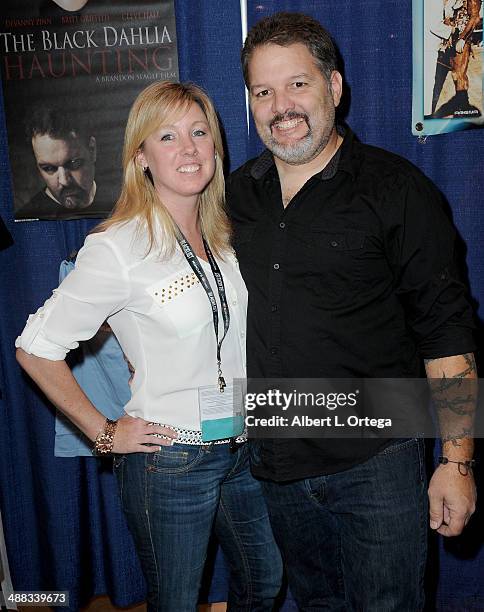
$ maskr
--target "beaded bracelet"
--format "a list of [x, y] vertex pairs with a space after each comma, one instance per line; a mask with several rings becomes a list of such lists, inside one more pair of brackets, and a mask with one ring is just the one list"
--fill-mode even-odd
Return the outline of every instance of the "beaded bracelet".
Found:
[[439, 456], [438, 459], [439, 464], [443, 464], [454, 463], [458, 465], [458, 470], [461, 475], [466, 476], [468, 475], [470, 469], [475, 468], [476, 461], [474, 460], [459, 461], [451, 460], [444, 456]]
[[113, 446], [114, 442], [114, 437], [116, 430], [117, 425], [117, 421], [107, 419], [103, 428], [96, 437], [92, 451], [95, 456], [103, 456], [112, 453]]

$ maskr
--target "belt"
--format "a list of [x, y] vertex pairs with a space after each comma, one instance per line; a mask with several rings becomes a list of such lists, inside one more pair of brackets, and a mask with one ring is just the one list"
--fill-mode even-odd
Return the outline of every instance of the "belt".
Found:
[[[220, 444], [232, 444], [239, 445], [247, 441], [247, 436], [243, 434], [234, 438], [228, 438], [207, 442], [202, 440], [202, 432], [199, 430], [191, 430], [163, 424], [159, 424], [159, 425], [173, 430], [179, 435], [174, 440], [163, 434], [154, 434], [156, 437], [167, 440], [173, 440], [174, 444], [200, 445], [213, 444], [217, 445]], [[158, 422], [153, 424], [158, 425]]]

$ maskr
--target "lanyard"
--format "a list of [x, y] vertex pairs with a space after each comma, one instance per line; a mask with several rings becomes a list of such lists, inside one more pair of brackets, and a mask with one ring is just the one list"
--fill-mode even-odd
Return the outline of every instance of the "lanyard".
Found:
[[204, 289], [208, 297], [212, 310], [214, 328], [217, 346], [217, 357], [218, 379], [219, 391], [223, 394], [226, 383], [222, 374], [221, 363], [221, 347], [230, 325], [230, 316], [222, 274], [216, 261], [204, 237], [202, 236], [203, 244], [208, 261], [215, 279], [220, 300], [224, 325], [224, 334], [219, 341], [218, 326], [219, 316], [217, 302], [209, 281], [195, 253], [179, 228], [177, 228], [177, 240], [185, 257]]

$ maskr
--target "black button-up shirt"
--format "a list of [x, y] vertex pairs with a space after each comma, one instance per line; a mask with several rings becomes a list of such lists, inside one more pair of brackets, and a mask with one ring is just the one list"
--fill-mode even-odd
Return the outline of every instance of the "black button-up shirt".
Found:
[[[387, 151], [361, 144], [348, 129], [341, 147], [323, 171], [311, 177], [284, 210], [278, 173], [269, 150], [232, 173], [228, 183], [228, 201], [234, 226], [234, 246], [249, 293], [247, 348], [248, 378], [284, 378], [419, 377], [423, 358], [438, 358], [474, 351], [473, 319], [464, 284], [459, 280], [454, 260], [455, 231], [442, 208], [441, 196], [433, 184], [411, 163]], [[262, 477], [284, 480], [340, 471], [360, 462], [376, 453], [389, 440], [265, 440], [260, 446], [260, 460], [254, 471]]]

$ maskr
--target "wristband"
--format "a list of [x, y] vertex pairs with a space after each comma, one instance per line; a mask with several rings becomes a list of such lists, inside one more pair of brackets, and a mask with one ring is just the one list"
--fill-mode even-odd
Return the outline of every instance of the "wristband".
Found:
[[464, 476], [468, 476], [469, 470], [475, 467], [476, 461], [474, 460], [459, 461], [451, 460], [444, 456], [439, 456], [438, 459], [439, 464], [444, 464], [453, 463], [457, 464], [459, 473]]
[[103, 428], [96, 437], [92, 451], [93, 455], [102, 456], [112, 453], [113, 446], [114, 442], [114, 436], [116, 431], [117, 425], [117, 421], [107, 419]]

